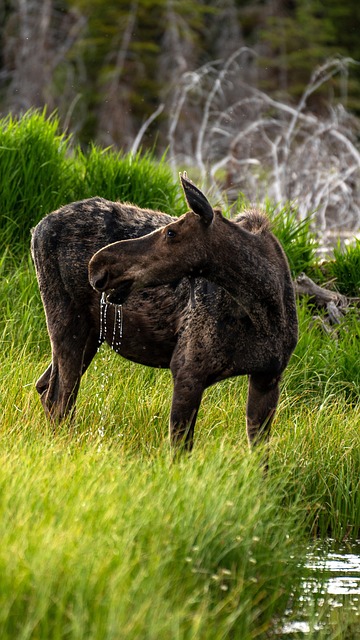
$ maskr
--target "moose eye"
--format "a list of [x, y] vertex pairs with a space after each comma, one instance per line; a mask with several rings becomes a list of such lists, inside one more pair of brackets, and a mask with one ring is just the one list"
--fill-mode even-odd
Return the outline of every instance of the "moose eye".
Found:
[[167, 237], [172, 238], [176, 237], [176, 232], [172, 229], [168, 229], [167, 232]]

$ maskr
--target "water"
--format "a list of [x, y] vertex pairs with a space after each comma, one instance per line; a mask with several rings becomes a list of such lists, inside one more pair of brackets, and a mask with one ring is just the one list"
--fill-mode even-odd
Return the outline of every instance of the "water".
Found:
[[[123, 336], [123, 314], [122, 305], [110, 303], [106, 300], [106, 294], [103, 293], [100, 300], [99, 315], [98, 357], [102, 345], [111, 334], [111, 338], [110, 347], [119, 354]], [[110, 352], [101, 351], [100, 356], [103, 362], [101, 373], [100, 385], [95, 395], [96, 410], [98, 414], [97, 427], [96, 432], [99, 437], [103, 438], [105, 434], [105, 424], [109, 424], [109, 414], [111, 417], [111, 412], [106, 402], [106, 388], [109, 384], [112, 375], [111, 367], [108, 365]], [[97, 370], [97, 363], [93, 366]], [[110, 309], [113, 313], [113, 318], [111, 311], [109, 314]]]
[[100, 301], [100, 324], [98, 344], [98, 351], [105, 340], [107, 329], [107, 317], [108, 305], [106, 301], [106, 295], [103, 291]]
[[287, 612], [285, 622], [279, 632], [279, 636], [285, 638], [300, 638], [315, 633], [312, 637], [317, 637], [316, 632], [324, 631], [333, 624], [340, 625], [350, 620], [358, 627], [358, 636], [360, 639], [360, 541], [351, 545], [336, 546], [330, 542], [329, 543], [311, 547], [308, 551], [305, 567], [306, 575], [302, 587], [302, 595], [296, 607], [296, 614], [293, 609]]
[[108, 311], [110, 307], [113, 309], [114, 315], [112, 334], [111, 347], [114, 351], [119, 352], [122, 343], [123, 331], [123, 314], [122, 305], [109, 303], [106, 299], [106, 294], [103, 293], [100, 300], [100, 326], [98, 344], [98, 350], [101, 346], [104, 341], [105, 341], [108, 329]]
[[[341, 595], [356, 596], [355, 600], [358, 602], [360, 593], [360, 554], [345, 551], [340, 549], [337, 551], [328, 553], [324, 561], [320, 559], [315, 555], [309, 557], [308, 568], [314, 571], [321, 570], [325, 575], [325, 583], [324, 587], [327, 594], [336, 596]], [[308, 586], [311, 587], [311, 581]]]

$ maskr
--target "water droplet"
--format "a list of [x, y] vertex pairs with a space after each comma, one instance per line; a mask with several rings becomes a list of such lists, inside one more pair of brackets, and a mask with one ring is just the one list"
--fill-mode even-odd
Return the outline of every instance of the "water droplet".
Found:
[[114, 304], [107, 302], [105, 293], [103, 293], [100, 300], [100, 315], [98, 347], [98, 351], [103, 342], [105, 341], [107, 333], [108, 314], [108, 310], [110, 306], [113, 308], [114, 315], [111, 347], [114, 351], [119, 352], [121, 346], [123, 334], [123, 316], [122, 305]]
[[111, 348], [117, 352], [118, 352], [121, 346], [123, 331], [123, 320], [122, 305], [114, 305], [114, 320], [112, 340], [111, 344]]

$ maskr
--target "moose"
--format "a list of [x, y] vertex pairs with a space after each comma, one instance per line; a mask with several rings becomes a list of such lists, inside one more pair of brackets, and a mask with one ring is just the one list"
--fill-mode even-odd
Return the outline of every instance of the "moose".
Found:
[[173, 380], [173, 392], [169, 427], [171, 444], [176, 449], [192, 450], [195, 424], [204, 389], [231, 376], [248, 375], [248, 392], [246, 412], [247, 434], [250, 445], [268, 441], [271, 425], [279, 399], [279, 382], [297, 342], [297, 319], [294, 289], [286, 257], [265, 216], [256, 210], [247, 211], [231, 221], [224, 217], [220, 210], [213, 210], [205, 195], [183, 174], [181, 181], [189, 211], [179, 218], [126, 203], [113, 202], [97, 197], [67, 205], [45, 217], [33, 230], [31, 248], [45, 312], [52, 350], [52, 362], [36, 383], [46, 415], [56, 422], [73, 413], [81, 378], [97, 351], [101, 319], [99, 308], [101, 299], [106, 301], [107, 315], [106, 328], [102, 327], [102, 338], [112, 347], [117, 311], [121, 304], [123, 334], [115, 350], [122, 356], [134, 362], [153, 367], [170, 368]]

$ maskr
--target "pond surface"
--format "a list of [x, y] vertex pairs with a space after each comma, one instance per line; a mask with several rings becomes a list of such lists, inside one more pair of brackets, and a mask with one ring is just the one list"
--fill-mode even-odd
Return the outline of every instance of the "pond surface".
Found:
[[314, 545], [308, 548], [305, 569], [306, 575], [303, 582], [303, 592], [294, 609], [288, 611], [281, 629], [278, 635], [283, 638], [327, 638], [327, 629], [331, 638], [331, 629], [350, 628], [357, 634], [353, 636], [360, 638], [360, 541], [351, 544], [341, 545], [334, 545], [330, 540], [329, 543]]

